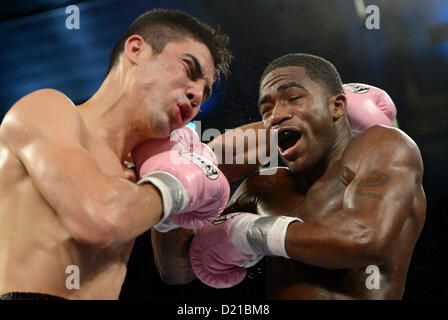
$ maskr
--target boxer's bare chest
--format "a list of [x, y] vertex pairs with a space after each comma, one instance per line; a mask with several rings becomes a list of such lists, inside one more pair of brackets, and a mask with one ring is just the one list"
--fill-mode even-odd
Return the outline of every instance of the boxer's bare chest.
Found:
[[[329, 214], [342, 209], [344, 192], [351, 177], [346, 168], [339, 163], [335, 163], [332, 167], [315, 182], [310, 189], [302, 191], [286, 169], [280, 170], [275, 177], [267, 178], [270, 182], [265, 184], [265, 188], [269, 188], [269, 192], [258, 192], [257, 213], [261, 215], [284, 215], [298, 217], [305, 222], [318, 220]], [[351, 294], [363, 291], [360, 271], [355, 269], [351, 270], [328, 270], [288, 259], [272, 257], [266, 260], [266, 274], [268, 282], [267, 294], [269, 298], [278, 299], [331, 299], [335, 298], [350, 299]]]
[[[3, 248], [9, 248], [8, 259], [0, 259], [0, 266], [6, 270], [15, 270], [15, 266], [19, 263], [25, 268], [29, 285], [27, 289], [31, 290], [35, 279], [40, 279], [38, 283], [40, 287], [43, 280], [48, 292], [69, 297], [72, 292], [80, 297], [98, 297], [117, 298], [126, 273], [126, 264], [133, 246], [133, 241], [104, 249], [91, 248], [74, 240], [64, 225], [58, 218], [58, 214], [44, 199], [21, 163], [12, 153], [0, 143], [0, 172], [3, 178], [0, 187], [1, 191], [9, 189], [7, 201], [3, 201], [0, 207], [0, 221], [9, 228], [3, 228], [0, 237], [9, 241], [2, 241]], [[94, 139], [86, 139], [83, 145], [105, 175], [112, 176], [124, 176], [123, 169], [118, 158], [110, 148]], [[82, 290], [77, 290], [65, 292], [65, 270], [68, 265], [78, 266], [81, 271]], [[19, 273], [16, 277], [11, 276], [1, 289], [17, 290], [17, 283], [22, 283], [25, 276]], [[4, 185], [9, 181], [9, 186]], [[104, 290], [105, 285], [109, 290]]]
[[259, 195], [257, 206], [258, 214], [263, 215], [285, 215], [298, 217], [304, 221], [311, 221], [319, 219], [329, 214], [342, 208], [343, 201], [343, 197], [347, 184], [345, 169], [338, 163], [336, 163], [312, 185], [309, 190], [303, 190], [285, 168], [277, 173], [277, 177], [273, 179], [269, 187], [269, 191]]

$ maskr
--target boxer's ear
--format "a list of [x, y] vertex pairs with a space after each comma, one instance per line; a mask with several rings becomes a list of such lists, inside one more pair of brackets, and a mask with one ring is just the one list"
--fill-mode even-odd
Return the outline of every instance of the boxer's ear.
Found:
[[148, 54], [151, 55], [152, 53], [152, 49], [145, 41], [140, 35], [133, 35], [129, 37], [128, 37], [124, 45], [123, 56], [132, 64], [138, 64], [140, 60], [142, 55], [145, 51], [149, 50]]
[[346, 96], [343, 94], [339, 94], [332, 96], [330, 99], [330, 113], [334, 121], [338, 119], [344, 115], [346, 111], [346, 101], [347, 103]]

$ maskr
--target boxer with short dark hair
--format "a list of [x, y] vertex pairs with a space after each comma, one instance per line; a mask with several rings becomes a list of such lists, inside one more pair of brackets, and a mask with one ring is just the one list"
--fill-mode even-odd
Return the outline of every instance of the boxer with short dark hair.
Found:
[[266, 76], [275, 69], [285, 67], [293, 66], [306, 68], [307, 72], [309, 79], [320, 84], [326, 88], [329, 95], [334, 95], [344, 93], [340, 76], [333, 64], [326, 60], [320, 57], [308, 54], [287, 54], [271, 62], [265, 69], [260, 79], [260, 85]]
[[[210, 51], [214, 61], [215, 69], [215, 75], [218, 79], [221, 73], [226, 74], [229, 72], [229, 67], [231, 55], [227, 48], [228, 39], [226, 35], [221, 34], [207, 25], [192, 17], [177, 10], [158, 9], [149, 11], [138, 17], [125, 32], [115, 46], [110, 57], [108, 73], [117, 65], [122, 52], [124, 51], [126, 40], [133, 35], [140, 35], [144, 40], [152, 49], [152, 53], [156, 55], [160, 53], [168, 42], [181, 42], [185, 37], [194, 39], [206, 45]], [[195, 60], [194, 65], [199, 66]]]
[[386, 102], [385, 91], [372, 87], [357, 96], [348, 95], [348, 102], [339, 78], [332, 64], [319, 57], [301, 54], [290, 54], [276, 60], [265, 71], [260, 83], [259, 108], [265, 128], [278, 130], [280, 155], [287, 168], [278, 168], [274, 175], [254, 175], [244, 181], [232, 197], [223, 216], [211, 224], [200, 229], [193, 239], [190, 248], [190, 259], [196, 276], [206, 284], [218, 288], [232, 287], [242, 281], [246, 274], [245, 268], [252, 266], [266, 255], [267, 298], [272, 299], [401, 299], [405, 287], [406, 275], [414, 247], [424, 224], [426, 207], [425, 195], [422, 186], [423, 164], [417, 145], [401, 130], [382, 125], [360, 126], [365, 132], [353, 137], [347, 116], [347, 103], [360, 110], [356, 119], [364, 112], [365, 124], [371, 123], [369, 108], [375, 104], [387, 114], [393, 114], [395, 108]]
[[[86, 102], [77, 106], [60, 91], [45, 89], [31, 93], [18, 101], [6, 115], [0, 128], [0, 195], [0, 299], [45, 299], [49, 298], [84, 299], [117, 299], [126, 274], [127, 263], [136, 238], [156, 224], [170, 220], [186, 228], [196, 228], [209, 222], [223, 210], [229, 195], [229, 184], [218, 168], [214, 153], [200, 142], [196, 134], [184, 126], [198, 113], [200, 105], [210, 96], [212, 86], [219, 73], [226, 72], [231, 58], [227, 48], [227, 38], [194, 18], [176, 10], [155, 10], [144, 14], [136, 20], [118, 43], [112, 55], [109, 72], [99, 90]], [[132, 150], [138, 162], [136, 173], [122, 165]], [[173, 148], [178, 158], [169, 157]], [[168, 139], [174, 131], [175, 139]]]

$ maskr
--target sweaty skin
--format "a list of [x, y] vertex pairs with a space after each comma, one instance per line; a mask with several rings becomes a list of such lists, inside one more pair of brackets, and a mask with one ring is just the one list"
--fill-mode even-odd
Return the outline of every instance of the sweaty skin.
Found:
[[[390, 191], [387, 185], [393, 184], [390, 173], [373, 170], [366, 178], [356, 181], [356, 174], [350, 167], [354, 161], [360, 161], [357, 151], [362, 140], [367, 141], [372, 131], [388, 131], [393, 129], [373, 128], [355, 139], [360, 141], [345, 153], [342, 160], [337, 162], [307, 191], [291, 174], [289, 168], [279, 168], [274, 175], [254, 175], [243, 182], [233, 196], [225, 212], [251, 212], [262, 216], [271, 215], [282, 215], [298, 217], [303, 220], [305, 224], [295, 223], [288, 228], [287, 243], [287, 251], [291, 259], [272, 257], [266, 257], [267, 299], [401, 299], [405, 285], [406, 276], [413, 249], [424, 223], [426, 206], [424, 193], [421, 185], [409, 180], [416, 177], [412, 173]], [[378, 265], [381, 277], [379, 289], [368, 289], [365, 283], [369, 274], [365, 272], [368, 265]], [[402, 191], [399, 186], [406, 181], [413, 182], [413, 201], [406, 199], [391, 201], [390, 197], [397, 197]], [[369, 248], [372, 235], [375, 231], [384, 233], [385, 243], [381, 249]], [[382, 207], [385, 212], [374, 212]]]
[[[298, 67], [286, 67], [273, 70], [262, 82], [260, 90], [260, 110], [265, 128], [285, 129], [298, 129], [302, 135], [295, 147], [282, 158], [288, 168], [284, 168], [271, 175], [255, 175], [245, 180], [232, 197], [224, 213], [244, 211], [263, 215], [282, 215], [298, 217], [305, 223], [291, 223], [287, 231], [286, 240], [286, 250], [290, 258], [266, 257], [267, 299], [401, 299], [405, 286], [407, 272], [413, 249], [424, 224], [426, 207], [425, 195], [422, 186], [423, 165], [419, 151], [415, 143], [399, 129], [375, 126], [355, 138], [350, 133], [345, 114], [345, 99], [344, 95], [330, 96], [325, 94], [324, 88], [308, 78], [305, 69]], [[366, 268], [370, 265], [378, 266], [380, 275], [379, 288], [368, 289]]]
[[[0, 149], [1, 158], [0, 165], [0, 191], [2, 195], [0, 206], [0, 267], [2, 271], [0, 277], [0, 289], [2, 293], [17, 291], [48, 293], [71, 299], [82, 298], [117, 298], [126, 273], [126, 265], [133, 245], [133, 241], [102, 249], [77, 241], [67, 227], [66, 222], [61, 219], [55, 207], [64, 206], [76, 206], [68, 201], [54, 199], [51, 195], [59, 193], [58, 197], [74, 197], [69, 194], [71, 190], [69, 177], [62, 178], [63, 170], [70, 170], [79, 175], [85, 174], [76, 159], [78, 151], [91, 159], [103, 174], [126, 179], [125, 171], [121, 166], [118, 158], [106, 145], [93, 137], [82, 123], [74, 108], [62, 111], [64, 106], [58, 108], [59, 114], [43, 111], [40, 117], [48, 123], [57, 122], [56, 116], [63, 120], [63, 113], [73, 121], [73, 129], [66, 123], [57, 125], [45, 124], [54, 129], [53, 133], [64, 132], [60, 137], [55, 136], [54, 144], [64, 144], [63, 138], [71, 139], [71, 133], [76, 133], [74, 140], [67, 148], [54, 149], [55, 154], [49, 155], [47, 161], [38, 156], [34, 158], [33, 153], [42, 152], [38, 146], [26, 145], [20, 148], [18, 157], [11, 149], [11, 144], [19, 145], [21, 141], [14, 141], [4, 128], [1, 132]], [[80, 281], [82, 290], [68, 290], [65, 285], [66, 279], [69, 275], [64, 272], [69, 265], [76, 265], [80, 271]], [[41, 103], [45, 103], [45, 99], [51, 99], [56, 92], [38, 92]], [[57, 184], [51, 185], [58, 174], [62, 176]], [[54, 147], [48, 142], [48, 149]], [[83, 192], [96, 192], [87, 189]]]
[[[17, 102], [6, 115], [0, 127], [0, 294], [16, 291], [51, 294], [70, 299], [118, 299], [126, 273], [127, 264], [135, 239], [161, 219], [162, 203], [158, 190], [150, 184], [136, 185], [133, 171], [125, 169], [122, 164], [132, 149], [142, 141], [154, 137], [167, 137], [169, 132], [186, 124], [198, 113], [200, 103], [206, 99], [206, 86], [211, 87], [214, 76], [213, 60], [207, 46], [189, 38], [179, 42], [169, 42], [156, 58], [151, 55], [151, 49], [140, 36], [132, 36], [127, 40], [120, 64], [114, 69], [94, 96], [78, 108], [63, 94], [55, 90], [45, 89], [29, 94]], [[80, 289], [66, 288], [66, 279], [73, 274], [69, 266], [79, 267]], [[203, 77], [192, 78], [192, 54], [202, 67]], [[185, 119], [180, 116], [178, 105], [190, 103], [192, 110]]]

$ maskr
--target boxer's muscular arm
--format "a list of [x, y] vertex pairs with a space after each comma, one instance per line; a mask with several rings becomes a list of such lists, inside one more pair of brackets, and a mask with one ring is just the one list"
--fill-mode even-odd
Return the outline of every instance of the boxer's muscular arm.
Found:
[[102, 173], [96, 162], [84, 146], [86, 129], [82, 120], [71, 102], [62, 94], [54, 90], [45, 89], [33, 93], [19, 100], [6, 116], [2, 125], [2, 134], [7, 142], [9, 148], [23, 164], [42, 196], [57, 213], [66, 227], [76, 240], [95, 246], [104, 247], [117, 243], [126, 242], [135, 238], [161, 219], [162, 208], [161, 199], [157, 190], [150, 185], [139, 186], [123, 178], [108, 176]]
[[165, 233], [158, 232], [155, 228], [151, 228], [151, 237], [155, 263], [161, 278], [165, 282], [169, 284], [185, 284], [190, 282], [196, 278], [196, 277], [190, 263], [189, 254], [189, 246], [194, 234], [194, 230], [179, 228], [173, 230]]
[[[263, 129], [262, 122], [256, 122], [238, 127], [228, 131], [212, 140], [208, 144], [214, 151], [220, 161], [219, 162], [219, 168], [230, 182], [235, 181], [249, 174], [267, 163], [261, 163], [259, 155], [265, 156], [270, 154], [270, 139], [269, 132]], [[246, 134], [255, 134], [256, 140], [249, 144], [247, 139], [244, 140], [244, 146], [243, 150], [244, 154], [239, 154], [238, 145], [237, 141], [241, 141]], [[244, 159], [244, 164], [236, 164], [240, 162], [239, 158]], [[232, 155], [230, 161], [226, 159], [226, 155]], [[258, 141], [266, 141], [266, 143], [258, 143]]]
[[[394, 250], [394, 246], [406, 219], [410, 215], [417, 192], [421, 192], [422, 188], [421, 184], [423, 172], [423, 166], [420, 154], [417, 147], [413, 141], [398, 130], [375, 127], [369, 135], [350, 146], [344, 157], [355, 159], [355, 154], [363, 154], [354, 161], [347, 159], [346, 175], [351, 179], [344, 194], [343, 205], [342, 209], [321, 219], [307, 223], [292, 223], [288, 229], [286, 241], [286, 247], [288, 254], [291, 258], [308, 264], [326, 268], [351, 268], [383, 263], [386, 257], [390, 257], [390, 253]], [[389, 131], [385, 136], [384, 129]]]

